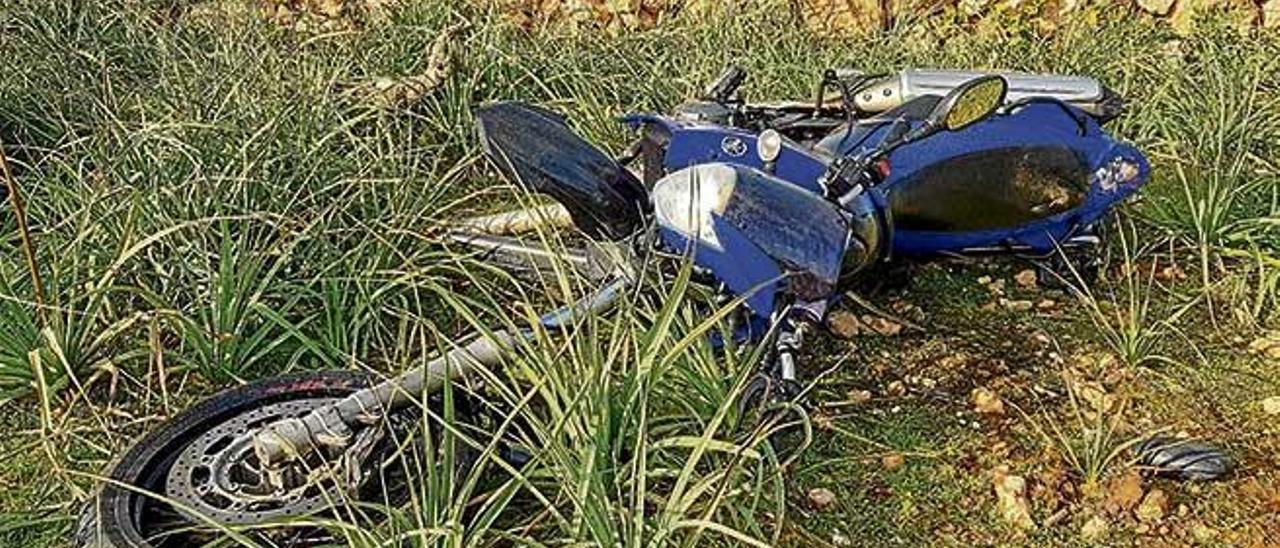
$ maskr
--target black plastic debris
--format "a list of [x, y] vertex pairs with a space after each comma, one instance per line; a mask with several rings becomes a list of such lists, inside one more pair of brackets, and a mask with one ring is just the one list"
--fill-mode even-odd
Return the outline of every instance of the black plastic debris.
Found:
[[1139, 444], [1137, 448], [1138, 460], [1137, 464], [1158, 476], [1189, 481], [1209, 481], [1223, 478], [1230, 473], [1234, 465], [1233, 461], [1225, 451], [1216, 445], [1201, 441], [1175, 438], [1167, 436], [1155, 436]]

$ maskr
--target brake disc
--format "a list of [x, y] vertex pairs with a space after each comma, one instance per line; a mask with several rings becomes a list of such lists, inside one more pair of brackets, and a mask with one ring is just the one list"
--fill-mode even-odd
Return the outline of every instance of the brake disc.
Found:
[[247, 525], [277, 519], [307, 515], [330, 506], [342, 497], [331, 481], [318, 481], [317, 468], [325, 465], [322, 461], [309, 469], [303, 463], [284, 470], [284, 481], [271, 481], [266, 471], [261, 469], [254, 454], [251, 433], [273, 421], [301, 416], [320, 406], [333, 402], [338, 398], [313, 398], [280, 402], [249, 410], [200, 435], [180, 453], [167, 475], [166, 493], [178, 510], [198, 523], [210, 520], [221, 525]]

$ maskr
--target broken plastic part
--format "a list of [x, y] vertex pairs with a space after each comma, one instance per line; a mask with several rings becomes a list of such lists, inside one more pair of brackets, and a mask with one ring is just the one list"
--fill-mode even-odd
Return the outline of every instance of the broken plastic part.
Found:
[[1167, 436], [1155, 436], [1141, 443], [1137, 448], [1138, 464], [1153, 471], [1157, 476], [1193, 481], [1209, 481], [1219, 479], [1230, 473], [1233, 468], [1233, 462], [1223, 449], [1203, 441], [1180, 439]]

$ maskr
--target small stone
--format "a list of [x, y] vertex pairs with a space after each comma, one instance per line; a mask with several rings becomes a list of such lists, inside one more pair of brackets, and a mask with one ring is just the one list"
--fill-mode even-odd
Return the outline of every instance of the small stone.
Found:
[[1105, 538], [1108, 532], [1109, 526], [1108, 522], [1101, 516], [1096, 515], [1085, 523], [1081, 529], [1080, 533], [1081, 539], [1088, 543], [1097, 543]]
[[899, 453], [889, 453], [881, 457], [881, 464], [884, 469], [888, 471], [894, 470], [900, 467], [904, 464], [905, 460], [904, 456]]
[[1253, 341], [1248, 345], [1248, 350], [1253, 353], [1261, 355], [1271, 359], [1280, 360], [1280, 333], [1268, 333], [1268, 334]]
[[1018, 312], [1024, 312], [1032, 310], [1036, 304], [1029, 300], [1015, 300], [1001, 299], [1000, 304], [1005, 308], [1011, 311]]
[[1161, 281], [1170, 282], [1176, 282], [1186, 280], [1187, 276], [1183, 270], [1175, 264], [1161, 269], [1155, 274], [1155, 278]]
[[863, 325], [869, 328], [876, 333], [883, 336], [896, 336], [902, 331], [902, 325], [898, 323], [885, 318], [876, 316], [864, 315], [861, 319]]
[[1126, 513], [1135, 507], [1143, 498], [1142, 478], [1138, 470], [1130, 469], [1122, 477], [1112, 480], [1107, 486], [1107, 497], [1105, 505], [1108, 511], [1117, 514]]
[[828, 432], [834, 430], [834, 420], [829, 414], [823, 413], [816, 413], [813, 418], [814, 427], [819, 431]]
[[906, 395], [906, 385], [901, 381], [894, 380], [888, 384], [885, 391], [886, 395], [893, 397], [900, 397]]
[[1051, 311], [1057, 308], [1057, 302], [1051, 299], [1043, 299], [1038, 301], [1035, 306], [1037, 310], [1044, 312]]
[[1015, 282], [1021, 287], [1027, 289], [1032, 289], [1036, 287], [1037, 283], [1037, 275], [1035, 271], [1031, 269], [1027, 269], [1021, 271], [1014, 276]]
[[1175, 0], [1138, 0], [1137, 3], [1140, 8], [1149, 13], [1154, 15], [1161, 16], [1168, 15], [1173, 7]]
[[1280, 28], [1280, 0], [1268, 0], [1261, 5], [1262, 19], [1262, 24], [1265, 29], [1276, 29]]
[[832, 534], [831, 539], [831, 544], [838, 547], [842, 547], [853, 546], [849, 538], [843, 534], [838, 532]]
[[1004, 414], [1004, 408], [1003, 403], [999, 396], [994, 392], [988, 389], [981, 387], [977, 387], [971, 393], [971, 401], [978, 412], [983, 414], [996, 415], [1000, 415]]
[[990, 284], [992, 281], [992, 277], [984, 275], [980, 277], [976, 280], [978, 284], [985, 286]]
[[1135, 512], [1135, 516], [1142, 522], [1147, 523], [1156, 523], [1163, 519], [1168, 512], [1169, 502], [1167, 495], [1161, 489], [1152, 489], [1142, 500]]
[[858, 404], [869, 402], [872, 398], [872, 393], [868, 390], [852, 390], [849, 395], [851, 401]]
[[1204, 544], [1210, 543], [1217, 537], [1217, 531], [1200, 522], [1196, 522], [1191, 527], [1191, 532], [1194, 539], [1198, 542]]
[[1069, 510], [1066, 508], [1062, 508], [1045, 519], [1043, 526], [1047, 528], [1052, 528], [1056, 526], [1069, 516]]
[[1272, 396], [1261, 401], [1263, 411], [1269, 415], [1280, 415], [1280, 396]]
[[1149, 524], [1145, 523], [1138, 523], [1134, 528], [1134, 532], [1140, 535], [1144, 535], [1150, 532], [1151, 529]]
[[808, 491], [808, 498], [811, 506], [814, 510], [823, 511], [833, 506], [836, 501], [836, 497], [833, 492], [825, 488], [813, 488]]
[[849, 311], [839, 310], [828, 315], [827, 320], [827, 325], [831, 332], [837, 336], [844, 339], [851, 339], [857, 337], [861, 331], [861, 323], [857, 316]]
[[1008, 466], [999, 466], [993, 472], [993, 480], [1000, 516], [1009, 524], [1019, 530], [1026, 531], [1034, 529], [1035, 524], [1031, 517], [1028, 502], [1026, 496], [1026, 480], [1020, 476], [1009, 474]]

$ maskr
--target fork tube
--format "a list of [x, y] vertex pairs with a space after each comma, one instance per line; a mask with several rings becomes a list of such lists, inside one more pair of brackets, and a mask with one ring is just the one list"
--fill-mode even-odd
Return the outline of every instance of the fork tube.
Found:
[[[349, 442], [355, 427], [375, 424], [392, 411], [405, 407], [423, 396], [440, 390], [444, 383], [460, 380], [471, 374], [476, 367], [496, 367], [501, 365], [503, 353], [532, 336], [532, 331], [511, 332], [500, 330], [492, 333], [492, 337], [479, 337], [462, 347], [456, 348], [430, 361], [424, 366], [356, 392], [332, 404], [319, 407], [302, 417], [285, 419], [269, 424], [253, 434], [255, 452], [262, 465], [271, 466], [305, 455], [320, 447], [343, 447]], [[561, 328], [570, 321], [588, 315], [604, 313], [614, 306], [630, 280], [625, 277], [619, 278], [573, 304], [543, 317], [542, 324], [549, 329]]]

